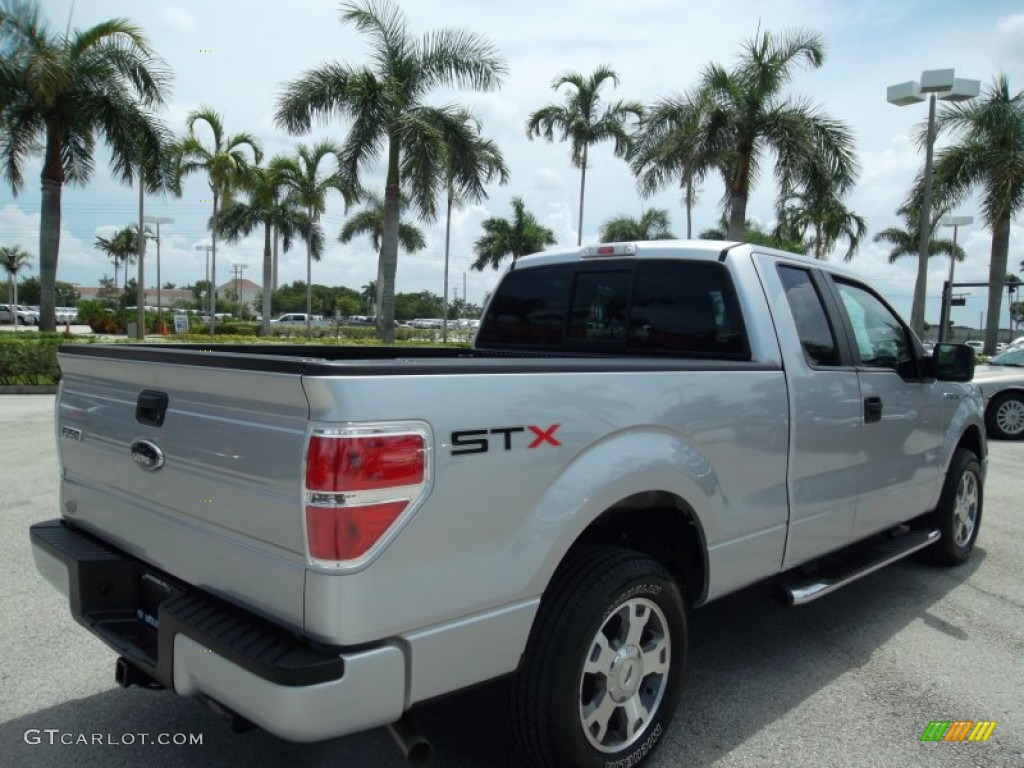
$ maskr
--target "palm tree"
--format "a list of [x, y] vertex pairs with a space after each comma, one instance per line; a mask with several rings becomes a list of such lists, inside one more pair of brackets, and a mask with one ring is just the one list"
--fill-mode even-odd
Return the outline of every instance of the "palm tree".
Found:
[[479, 238], [473, 246], [477, 256], [471, 268], [480, 272], [487, 266], [497, 269], [504, 258], [511, 254], [514, 263], [521, 256], [539, 251], [548, 245], [552, 245], [556, 242], [553, 231], [540, 225], [532, 213], [526, 211], [522, 198], [514, 197], [511, 202], [513, 209], [513, 217], [511, 221], [501, 218], [490, 218], [483, 221], [484, 235]]
[[[376, 309], [377, 292], [376, 281], [370, 281], [361, 288], [359, 295], [367, 309], [368, 314], [375, 313]], [[371, 307], [373, 308], [371, 312]]]
[[456, 120], [443, 126], [445, 130], [442, 139], [444, 176], [446, 195], [446, 212], [444, 274], [442, 304], [442, 316], [443, 320], [442, 341], [447, 342], [449, 269], [451, 219], [453, 207], [468, 202], [479, 202], [487, 197], [485, 186], [496, 177], [503, 186], [508, 180], [508, 172], [502, 153], [494, 142], [480, 136], [481, 124], [467, 111], [461, 111]]
[[[875, 242], [884, 242], [892, 246], [887, 260], [891, 265], [904, 256], [915, 256], [919, 255], [920, 231], [920, 216], [911, 209], [903, 206], [897, 213], [903, 216], [905, 224], [903, 228], [897, 227], [889, 227], [877, 233], [873, 238]], [[957, 243], [955, 253], [952, 240], [932, 237], [929, 241], [929, 257], [940, 255], [953, 256], [957, 262], [962, 261], [967, 257], [961, 246]], [[932, 215], [937, 223], [939, 217]]]
[[635, 101], [617, 101], [601, 109], [600, 90], [605, 81], [611, 81], [616, 87], [619, 82], [616, 72], [606, 65], [601, 65], [588, 77], [576, 72], [568, 72], [553, 80], [552, 89], [558, 91], [564, 84], [573, 90], [567, 93], [563, 104], [550, 104], [532, 113], [527, 120], [527, 134], [529, 138], [542, 136], [549, 142], [553, 141], [555, 132], [560, 132], [560, 140], [570, 140], [572, 162], [581, 172], [578, 230], [577, 245], [581, 245], [586, 174], [589, 147], [606, 140], [613, 140], [615, 156], [626, 157], [631, 146], [626, 124], [630, 117], [641, 120], [644, 106]]
[[[319, 173], [320, 163], [329, 155], [333, 155], [340, 164], [341, 148], [332, 142], [319, 142], [310, 149], [303, 145], [299, 145], [296, 156], [281, 165], [281, 188], [291, 195], [297, 205], [304, 210], [309, 221], [317, 223], [326, 208], [326, 195], [331, 190], [337, 191], [344, 196], [346, 211], [356, 193], [343, 175], [338, 171], [324, 176]], [[306, 296], [307, 336], [311, 338], [312, 292], [311, 267], [314, 253], [310, 242], [307, 238], [307, 284]], [[312, 236], [314, 229], [310, 228], [308, 233]]]
[[989, 290], [984, 347], [985, 354], [994, 354], [997, 342], [1003, 287], [1006, 281], [1011, 220], [1024, 209], [1024, 90], [1011, 96], [1007, 76], [999, 75], [981, 99], [947, 105], [936, 119], [936, 133], [951, 130], [959, 132], [958, 143], [939, 151], [934, 166], [934, 177], [939, 196], [954, 205], [976, 188], [980, 188], [982, 217], [993, 233], [990, 254]]
[[[242, 133], [226, 136], [221, 115], [208, 106], [190, 112], [187, 118], [188, 135], [178, 145], [179, 162], [178, 172], [182, 177], [196, 171], [203, 171], [207, 174], [212, 195], [213, 214], [210, 220], [211, 240], [211, 261], [210, 288], [211, 296], [210, 331], [212, 336], [215, 331], [216, 293], [216, 253], [219, 207], [221, 202], [227, 204], [231, 202], [233, 190], [240, 184], [251, 161], [241, 147], [248, 146], [252, 164], [259, 164], [262, 159], [262, 148], [258, 140], [248, 133]], [[208, 147], [203, 145], [196, 134], [195, 129], [198, 122], [205, 122], [212, 133], [213, 143]]]
[[62, 190], [64, 183], [85, 184], [92, 175], [96, 134], [100, 135], [111, 150], [115, 173], [132, 163], [142, 143], [153, 147], [159, 143], [159, 123], [147, 110], [164, 102], [170, 75], [137, 26], [123, 19], [114, 19], [62, 35], [49, 29], [32, 0], [1, 0], [0, 11], [0, 148], [5, 178], [16, 195], [24, 185], [22, 169], [27, 157], [42, 147], [43, 157], [39, 246], [41, 329], [51, 331], [55, 328], [55, 286], [58, 265]]
[[728, 239], [739, 240], [743, 237], [749, 192], [765, 161], [765, 155], [770, 149], [775, 155], [775, 176], [783, 188], [792, 187], [792, 178], [813, 165], [827, 170], [837, 194], [841, 196], [851, 188], [858, 172], [850, 131], [844, 124], [827, 116], [809, 102], [785, 98], [782, 93], [796, 65], [802, 63], [815, 68], [820, 67], [825, 56], [820, 35], [798, 31], [775, 36], [767, 30], [743, 45], [743, 55], [731, 70], [712, 63], [703, 72], [700, 84], [708, 111], [701, 122], [702, 156], [723, 170], [727, 183], [729, 218]]
[[847, 262], [851, 261], [867, 233], [867, 226], [864, 219], [847, 208], [840, 197], [825, 183], [817, 185], [808, 185], [782, 193], [777, 206], [778, 222], [775, 233], [783, 233], [789, 239], [804, 243], [808, 254], [819, 260], [826, 258], [840, 240], [846, 240], [848, 246], [843, 258]]
[[[386, 211], [386, 203], [383, 197], [375, 193], [364, 192], [361, 196], [362, 208], [346, 221], [341, 230], [338, 242], [349, 243], [359, 235], [368, 235], [373, 248], [379, 257], [385, 241]], [[426, 242], [422, 231], [415, 226], [406, 222], [399, 222], [398, 239], [401, 249], [410, 253], [414, 253], [425, 248]], [[381, 298], [380, 282], [372, 281], [363, 288], [364, 298], [367, 291], [373, 290], [373, 300], [379, 313]], [[403, 195], [401, 203], [404, 207], [408, 205], [408, 200]]]
[[669, 183], [678, 179], [682, 189], [687, 223], [686, 238], [692, 238], [692, 209], [696, 201], [698, 185], [704, 181], [708, 171], [716, 168], [714, 159], [708, 156], [701, 142], [703, 135], [702, 121], [707, 114], [709, 105], [701, 101], [707, 97], [704, 92], [700, 91], [677, 97], [663, 99], [646, 110], [643, 123], [632, 139], [632, 146], [629, 159], [632, 171], [636, 177], [641, 196], [648, 197], [656, 193]]
[[455, 118], [456, 109], [430, 107], [424, 101], [431, 91], [451, 85], [486, 91], [497, 87], [506, 68], [492, 43], [479, 35], [458, 29], [438, 29], [417, 40], [411, 36], [402, 11], [388, 0], [366, 0], [342, 4], [341, 19], [371, 37], [373, 68], [331, 63], [312, 70], [287, 85], [278, 103], [276, 122], [293, 134], [309, 132], [314, 118], [325, 120], [335, 115], [352, 118], [352, 125], [343, 147], [343, 171], [355, 189], [359, 169], [377, 160], [383, 152], [386, 158], [385, 211], [377, 278], [381, 299], [378, 308], [378, 328], [386, 344], [394, 340], [394, 293], [399, 243], [400, 192], [406, 179], [409, 193], [420, 216], [429, 221], [435, 214], [439, 122]]
[[8, 295], [12, 313], [12, 320], [16, 331], [17, 327], [17, 308], [18, 302], [16, 277], [18, 272], [29, 265], [31, 258], [29, 254], [18, 246], [0, 246], [0, 268], [7, 272], [8, 282]]
[[654, 240], [675, 239], [675, 235], [669, 230], [670, 222], [668, 211], [664, 209], [650, 208], [642, 212], [641, 218], [637, 219], [627, 216], [616, 216], [606, 221], [600, 228], [599, 240], [603, 243]]
[[272, 310], [272, 234], [275, 229], [281, 235], [281, 246], [286, 253], [291, 247], [293, 238], [299, 234], [306, 239], [309, 258], [319, 259], [323, 246], [323, 236], [320, 227], [299, 208], [296, 196], [279, 196], [284, 176], [294, 171], [291, 159], [276, 158], [266, 167], [248, 166], [240, 182], [248, 197], [245, 202], [233, 200], [227, 202], [218, 214], [216, 231], [230, 242], [236, 242], [262, 227], [264, 236], [262, 276], [262, 334], [269, 335]]
[[[115, 231], [111, 237], [107, 238], [99, 236], [95, 238], [94, 247], [103, 252], [112, 260], [115, 269], [114, 284], [115, 292], [118, 288], [118, 269], [122, 263], [125, 268], [125, 280], [127, 284], [127, 269], [128, 265], [135, 263], [140, 250], [137, 225], [133, 224]], [[144, 233], [146, 239], [152, 239], [154, 236], [150, 228], [146, 226]]]

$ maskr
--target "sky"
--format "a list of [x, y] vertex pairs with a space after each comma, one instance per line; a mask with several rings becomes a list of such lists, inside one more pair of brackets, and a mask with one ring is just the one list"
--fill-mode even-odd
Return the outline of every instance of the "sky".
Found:
[[[510, 198], [518, 195], [563, 246], [576, 243], [579, 179], [566, 143], [527, 139], [525, 125], [530, 112], [564, 97], [550, 87], [556, 77], [570, 70], [588, 74], [602, 64], [616, 70], [621, 84], [602, 90], [603, 100], [629, 99], [648, 104], [691, 88], [709, 62], [729, 66], [758, 28], [779, 32], [800, 28], [821, 34], [827, 55], [821, 69], [797, 69], [786, 94], [809, 100], [851, 128], [861, 169], [858, 185], [846, 204], [866, 219], [870, 234], [849, 266], [880, 289], [903, 316], [909, 318], [917, 258], [888, 263], [888, 246], [871, 240], [876, 232], [901, 224], [896, 212], [925, 156], [913, 139], [928, 116], [926, 103], [899, 108], [886, 102], [886, 86], [919, 78], [923, 70], [955, 68], [957, 77], [979, 79], [985, 89], [999, 72], [1007, 74], [1013, 93], [1024, 89], [1024, 4], [1019, 0], [725, 0], [712, 3], [683, 0], [519, 0], [515, 4], [464, 0], [407, 0], [400, 4], [414, 36], [447, 26], [483, 34], [495, 43], [509, 70], [499, 90], [489, 92], [447, 91], [431, 95], [429, 103], [469, 105], [504, 154], [511, 178], [506, 186], [491, 185], [488, 200], [456, 211], [452, 222], [450, 294], [481, 304], [502, 272], [470, 270], [483, 219], [511, 216]], [[174, 75], [168, 103], [158, 114], [176, 134], [183, 135], [188, 112], [206, 105], [221, 113], [227, 133], [248, 132], [262, 140], [265, 155], [293, 154], [298, 143], [345, 139], [349, 125], [338, 117], [302, 136], [291, 136], [274, 124], [275, 106], [284, 84], [329, 61], [359, 66], [369, 62], [369, 40], [341, 21], [338, 0], [253, 0], [243, 5], [217, 0], [168, 0], [154, 4], [121, 0], [42, 0], [41, 7], [53, 30], [81, 29], [114, 17], [128, 18], [140, 27]], [[95, 239], [137, 220], [137, 192], [110, 178], [107, 154], [101, 149], [89, 184], [64, 187], [58, 279], [85, 286], [114, 273], [110, 261], [94, 247]], [[182, 198], [147, 197], [145, 214], [175, 219], [161, 229], [161, 279], [182, 286], [204, 278], [206, 222], [212, 210], [205, 176], [189, 176]], [[584, 208], [583, 244], [596, 242], [600, 224], [615, 215], [635, 216], [651, 205], [669, 210], [676, 235], [685, 236], [685, 214], [677, 187], [643, 200], [625, 163], [606, 142], [591, 149]], [[376, 254], [367, 238], [343, 245], [336, 240], [345, 216], [341, 199], [334, 196], [323, 219], [328, 247], [322, 261], [313, 264], [313, 282], [359, 289], [376, 277]], [[16, 198], [7, 184], [0, 186], [0, 245], [20, 245], [35, 257], [38, 251], [40, 161], [34, 158], [25, 169], [26, 186]], [[428, 242], [423, 252], [399, 255], [397, 291], [444, 293], [444, 218], [421, 224]], [[974, 217], [974, 224], [958, 230], [967, 259], [957, 266], [956, 282], [987, 282], [991, 234], [984, 226], [976, 199], [953, 212]], [[246, 265], [242, 276], [260, 283], [261, 235], [232, 244], [218, 242], [217, 283], [227, 281], [234, 265]], [[718, 224], [723, 186], [719, 177], [707, 178], [694, 213], [694, 233]], [[770, 228], [777, 187], [767, 172], [752, 191], [747, 217]], [[936, 323], [949, 260], [937, 256], [929, 265], [927, 321]], [[974, 288], [951, 316], [957, 324], [982, 327], [986, 289]], [[301, 242], [281, 258], [281, 283], [305, 279], [305, 250]], [[1024, 221], [1013, 222], [1009, 267], [1016, 271], [1024, 257]], [[383, 169], [374, 166], [363, 175], [364, 187], [383, 191]], [[147, 259], [147, 285], [156, 285], [152, 246]]]

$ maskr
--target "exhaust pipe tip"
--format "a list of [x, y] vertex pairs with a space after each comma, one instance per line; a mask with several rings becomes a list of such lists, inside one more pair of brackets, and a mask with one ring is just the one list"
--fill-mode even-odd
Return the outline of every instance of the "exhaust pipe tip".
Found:
[[131, 664], [131, 662], [124, 657], [118, 657], [115, 663], [115, 682], [123, 688], [128, 688], [133, 685], [137, 685], [141, 687], [156, 690], [163, 689], [163, 685], [146, 672]]
[[387, 726], [388, 731], [408, 764], [414, 766], [425, 766], [433, 759], [433, 748], [422, 732], [415, 723], [409, 713], [405, 713], [399, 720]]

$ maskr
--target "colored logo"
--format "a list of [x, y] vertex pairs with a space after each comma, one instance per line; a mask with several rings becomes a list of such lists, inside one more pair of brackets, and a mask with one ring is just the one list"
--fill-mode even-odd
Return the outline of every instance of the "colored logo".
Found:
[[988, 740], [997, 725], [997, 721], [931, 721], [925, 729], [920, 739], [923, 742], [937, 742], [941, 741], [954, 742], [972, 741], [983, 742]]

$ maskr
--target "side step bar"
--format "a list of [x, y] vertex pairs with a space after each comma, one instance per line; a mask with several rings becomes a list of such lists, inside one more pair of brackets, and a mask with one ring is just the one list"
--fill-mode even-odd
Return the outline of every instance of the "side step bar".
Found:
[[826, 595], [890, 564], [939, 541], [941, 534], [939, 530], [919, 531], [908, 532], [893, 538], [884, 540], [871, 548], [861, 552], [851, 558], [825, 568], [811, 580], [782, 588], [780, 598], [791, 606], [803, 605]]

